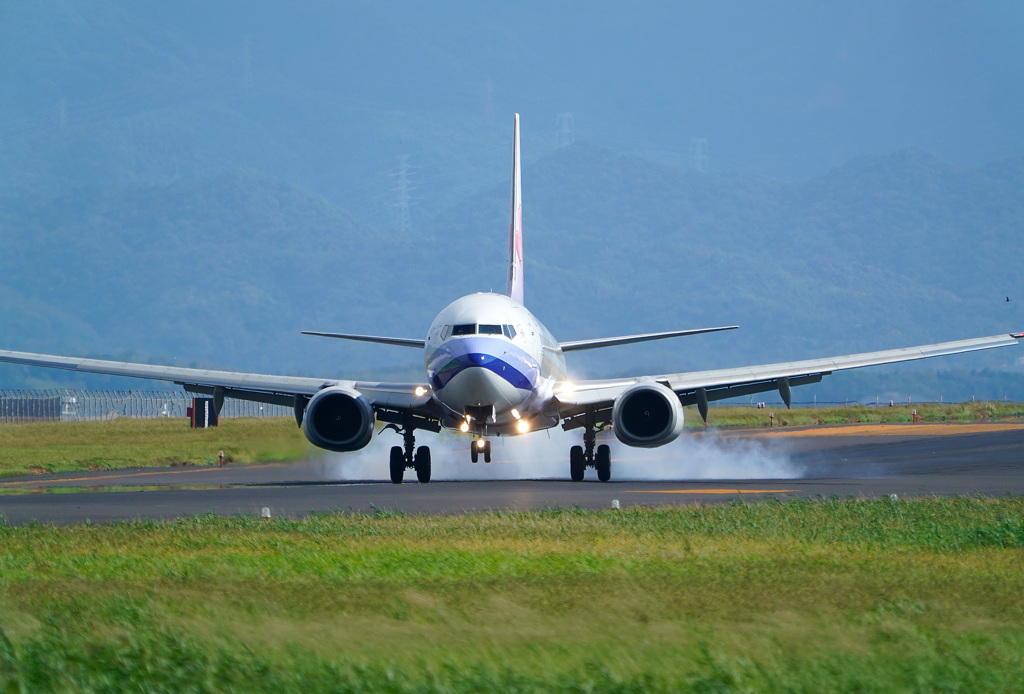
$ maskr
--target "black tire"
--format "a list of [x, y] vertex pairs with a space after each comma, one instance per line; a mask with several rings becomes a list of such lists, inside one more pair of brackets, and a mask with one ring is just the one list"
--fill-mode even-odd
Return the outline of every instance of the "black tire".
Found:
[[475, 439], [471, 444], [471, 463], [478, 463], [479, 453]]
[[393, 446], [390, 452], [390, 473], [391, 481], [395, 484], [401, 484], [403, 480], [405, 468], [405, 458], [403, 449], [398, 446]]
[[417, 450], [415, 457], [415, 469], [418, 481], [424, 484], [429, 483], [431, 475], [431, 456], [429, 447], [425, 446], [421, 446]]
[[582, 446], [573, 446], [570, 450], [570, 476], [572, 481], [579, 482], [584, 479], [585, 467], [584, 453]]
[[604, 482], [608, 482], [610, 478], [611, 468], [610, 447], [607, 445], [600, 445], [597, 449], [595, 461], [595, 465], [599, 481]]
[[484, 450], [483, 448], [484, 458], [484, 463], [491, 463], [491, 441], [485, 441]]

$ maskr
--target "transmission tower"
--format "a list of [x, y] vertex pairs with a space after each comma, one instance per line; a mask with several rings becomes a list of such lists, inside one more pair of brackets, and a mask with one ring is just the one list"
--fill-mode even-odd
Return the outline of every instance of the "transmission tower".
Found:
[[556, 135], [557, 145], [561, 147], [569, 145], [574, 142], [574, 118], [572, 113], [563, 113], [557, 115], [557, 126]]
[[693, 150], [691, 158], [691, 168], [698, 173], [702, 174], [706, 172], [708, 168], [707, 141], [705, 138], [692, 138], [692, 144]]
[[414, 189], [410, 184], [412, 169], [408, 162], [408, 156], [399, 156], [399, 167], [391, 172], [394, 181], [393, 190], [397, 194], [397, 199], [394, 205], [398, 212], [398, 221], [400, 229], [403, 235], [407, 234], [411, 229], [409, 209], [411, 199], [411, 193]]

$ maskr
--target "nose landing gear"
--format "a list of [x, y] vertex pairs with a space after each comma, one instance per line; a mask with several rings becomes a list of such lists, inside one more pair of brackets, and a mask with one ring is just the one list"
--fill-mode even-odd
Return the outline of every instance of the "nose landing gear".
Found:
[[482, 454], [485, 463], [491, 463], [491, 441], [484, 439], [477, 439], [471, 443], [471, 447], [470, 454], [472, 463], [478, 463], [479, 458]]

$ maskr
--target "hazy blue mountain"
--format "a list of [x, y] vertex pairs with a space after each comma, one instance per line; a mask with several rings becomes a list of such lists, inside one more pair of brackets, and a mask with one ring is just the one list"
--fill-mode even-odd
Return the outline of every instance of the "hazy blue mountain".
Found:
[[[575, 367], [592, 375], [705, 368], [891, 347], [1020, 329], [1020, 303], [1005, 302], [1006, 284], [1024, 250], [1024, 237], [1011, 231], [1023, 222], [1024, 168], [1012, 160], [975, 169], [960, 169], [921, 151], [861, 159], [801, 185], [742, 175], [700, 175], [582, 143], [563, 148], [531, 164], [524, 174], [527, 302], [561, 339], [738, 323], [741, 331], [572, 356]], [[129, 189], [98, 187], [56, 198], [10, 197], [0, 207], [9, 252], [0, 263], [5, 296], [4, 344], [15, 348], [193, 362], [222, 367], [323, 375], [382, 373], [414, 377], [422, 357], [417, 351], [359, 345], [297, 335], [304, 328], [419, 336], [442, 305], [466, 292], [503, 289], [509, 194], [504, 185], [471, 197], [406, 235], [363, 224], [320, 196], [253, 172], [239, 170], [204, 182]], [[1021, 356], [1010, 350], [953, 359], [947, 368], [1010, 368]]]
[[[685, 3], [421, 3], [395, 0], [366, 4], [309, 1], [280, 5], [243, 2], [143, 4], [120, 0], [57, 0], [47, 3], [0, 3], [0, 328], [5, 347], [297, 373], [414, 376], [421, 355], [297, 336], [305, 328], [419, 336], [439, 308], [462, 292], [503, 288], [512, 112], [522, 113], [528, 303], [562, 338], [739, 322], [741, 332], [581, 355], [572, 361], [586, 373], [672, 370], [801, 357], [1024, 329], [1019, 271], [1024, 213], [1023, 54], [1018, 48], [1024, 12], [1011, 4], [976, 7], [899, 2], [696, 5]], [[1021, 370], [1016, 354], [974, 355], [937, 368]], [[69, 375], [7, 368], [0, 379], [13, 385], [65, 382]], [[706, 139], [708, 159], [691, 161], [696, 137]], [[866, 391], [875, 379], [842, 386]]]

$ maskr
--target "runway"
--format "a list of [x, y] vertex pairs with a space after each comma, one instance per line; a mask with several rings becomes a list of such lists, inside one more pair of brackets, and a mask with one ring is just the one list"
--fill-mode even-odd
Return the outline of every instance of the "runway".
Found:
[[[751, 430], [687, 433], [680, 448], [667, 447], [658, 457], [613, 467], [613, 481], [599, 484], [589, 470], [585, 482], [573, 483], [563, 479], [468, 479], [394, 485], [385, 480], [338, 480], [337, 470], [344, 467], [346, 458], [328, 457], [294, 463], [208, 467], [155, 468], [73, 473], [0, 479], [0, 515], [14, 525], [33, 521], [60, 524], [88, 521], [99, 523], [133, 519], [168, 519], [205, 513], [258, 515], [267, 507], [272, 516], [301, 517], [313, 512], [390, 510], [419, 514], [441, 514], [480, 511], [580, 507], [592, 509], [610, 508], [615, 499], [621, 508], [643, 505], [711, 504], [779, 498], [870, 497], [976, 494], [995, 496], [1024, 493], [1024, 423], [980, 425], [880, 425], [781, 430]], [[772, 462], [770, 477], [742, 478], [744, 470], [761, 470], [751, 464], [750, 455]], [[737, 473], [711, 478], [694, 473], [707, 460], [715, 460], [716, 471], [729, 471], [733, 462]], [[482, 463], [468, 472], [484, 478], [492, 471], [508, 474], [520, 468], [487, 468]], [[567, 462], [543, 460], [551, 475], [567, 474]], [[658, 479], [642, 479], [646, 464]], [[673, 456], [688, 456], [694, 460], [673, 460]], [[632, 479], [615, 479], [619, 472]], [[383, 462], [378, 474], [387, 475]]]

